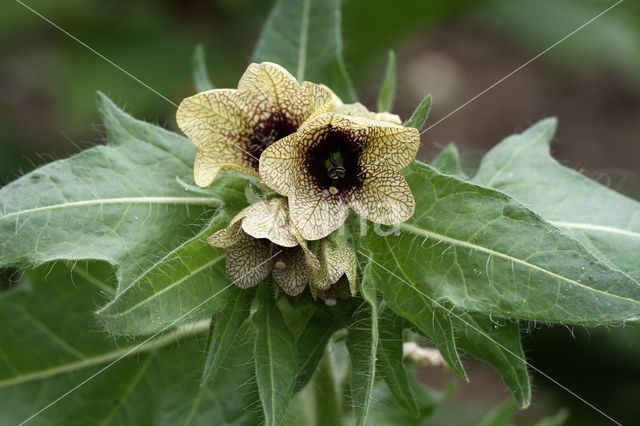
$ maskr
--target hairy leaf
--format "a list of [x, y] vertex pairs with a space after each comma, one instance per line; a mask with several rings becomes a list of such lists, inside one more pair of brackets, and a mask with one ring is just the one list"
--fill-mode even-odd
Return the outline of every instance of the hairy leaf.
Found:
[[[467, 378], [464, 368], [458, 354], [452, 320], [447, 309], [442, 305], [432, 300], [417, 289], [405, 283], [402, 277], [388, 272], [383, 264], [373, 258], [368, 254], [361, 252], [362, 256], [372, 260], [372, 274], [377, 281], [377, 285], [383, 295], [385, 300], [393, 310], [416, 326], [421, 334], [430, 339], [439, 350], [447, 362], [456, 373], [463, 378]], [[387, 253], [393, 260], [395, 255], [392, 250]], [[396, 261], [398, 267], [402, 269], [403, 262]]]
[[300, 391], [309, 381], [316, 370], [331, 336], [338, 330], [342, 328], [346, 325], [346, 320], [345, 315], [347, 311], [342, 309], [347, 303], [341, 303], [331, 308], [321, 306], [316, 310], [307, 323], [305, 328], [298, 338], [296, 343], [298, 358], [298, 373], [294, 389], [294, 393]]
[[378, 363], [381, 373], [391, 392], [394, 396], [397, 402], [410, 414], [415, 417], [419, 417], [419, 408], [411, 384], [403, 358], [403, 341], [404, 321], [388, 308], [381, 311], [379, 321], [379, 330], [380, 336], [378, 352]]
[[420, 102], [412, 114], [411, 117], [404, 122], [404, 126], [409, 127], [415, 128], [420, 131], [428, 118], [431, 109], [432, 103], [432, 99], [431, 95], [428, 95]]
[[640, 281], [640, 203], [624, 196], [588, 178], [576, 171], [560, 165], [550, 154], [549, 146], [557, 125], [556, 119], [547, 119], [540, 122], [524, 132], [507, 138], [490, 151], [483, 159], [475, 179], [479, 183], [506, 192], [562, 229], [572, 234], [594, 253]]
[[253, 62], [271, 61], [282, 65], [300, 81], [306, 80], [327, 85], [346, 102], [356, 102], [356, 96], [350, 78], [347, 73], [342, 56], [341, 17], [341, 0], [277, 0], [266, 22], [253, 55]]
[[479, 359], [483, 360], [492, 366], [501, 374], [502, 378], [513, 394], [520, 407], [525, 408], [529, 406], [531, 399], [531, 385], [527, 369], [527, 364], [521, 343], [519, 323], [501, 319], [502, 323], [495, 324], [486, 315], [475, 313], [458, 314], [452, 313], [457, 331], [456, 336], [456, 341], [459, 347]]
[[195, 48], [192, 61], [192, 76], [196, 92], [201, 92], [214, 89], [215, 87], [211, 81], [209, 75], [208, 68], [206, 64], [206, 57], [204, 48], [202, 44], [198, 44]]
[[387, 65], [377, 101], [377, 109], [381, 112], [388, 112], [392, 110], [396, 94], [396, 59], [394, 51], [389, 51]]
[[[416, 199], [416, 213], [412, 219], [400, 225], [401, 234], [382, 237], [370, 232], [367, 238], [371, 256], [376, 265], [395, 279], [381, 280], [379, 285], [390, 305], [402, 315], [397, 306], [409, 303], [396, 288], [402, 287], [415, 302], [421, 294], [425, 311], [433, 301], [446, 300], [458, 308], [502, 316], [545, 321], [584, 324], [600, 324], [620, 321], [640, 316], [640, 286], [626, 275], [610, 268], [584, 248], [579, 242], [560, 231], [503, 193], [462, 181], [452, 176], [443, 175], [429, 166], [416, 162], [406, 170], [406, 177]], [[421, 312], [413, 306], [409, 313]]]
[[[421, 384], [417, 380], [413, 379], [409, 382], [413, 393], [416, 397], [419, 412], [418, 416], [411, 415], [402, 407], [398, 403], [386, 385], [381, 382], [376, 385], [375, 399], [375, 403], [370, 413], [370, 424], [377, 426], [423, 426], [427, 418], [431, 416], [442, 401], [452, 389], [444, 393], [438, 392]], [[412, 372], [412, 377], [415, 377], [415, 372]]]
[[271, 295], [271, 286], [266, 283], [262, 283], [257, 293], [258, 309], [253, 318], [257, 332], [254, 349], [254, 360], [257, 383], [264, 412], [266, 426], [277, 425], [282, 423], [288, 405], [292, 396], [297, 372], [297, 356], [294, 336], [287, 326], [277, 305], [275, 300]]
[[352, 404], [355, 416], [357, 426], [366, 424], [368, 415], [373, 399], [376, 375], [376, 362], [379, 338], [378, 327], [378, 305], [375, 285], [370, 275], [370, 267], [366, 266], [360, 286], [360, 291], [365, 302], [356, 312], [348, 329], [347, 346], [351, 363], [350, 385]]
[[226, 225], [230, 219], [225, 215], [220, 215], [215, 217], [211, 224], [194, 237], [186, 241], [166, 254], [133, 280], [130, 285], [96, 313], [98, 319], [111, 333], [129, 335], [149, 334], [177, 324], [210, 317], [211, 313], [224, 307], [230, 294], [226, 291], [234, 285], [226, 278], [224, 268], [225, 250], [213, 247], [206, 242], [209, 236]]
[[59, 424], [72, 425], [99, 424], [121, 425], [140, 424], [219, 424], [254, 425], [260, 421], [255, 385], [251, 383], [253, 369], [249, 363], [251, 356], [246, 329], [239, 333], [231, 356], [226, 359], [215, 383], [203, 388], [197, 386], [203, 359], [203, 349], [197, 335], [206, 334], [208, 321], [197, 322], [175, 328], [160, 337], [149, 340], [117, 340], [96, 330], [92, 314], [101, 287], [94, 283], [107, 281], [108, 276], [94, 275], [95, 268], [84, 269], [80, 275], [75, 267], [72, 278], [67, 265], [59, 263], [52, 267], [47, 265], [29, 274], [29, 278], [15, 289], [0, 296], [0, 311], [2, 350], [0, 361], [0, 424], [16, 424], [27, 419], [86, 380], [83, 385], [31, 419], [28, 424], [41, 425]]
[[46, 165], [24, 176], [0, 190], [0, 265], [32, 265], [58, 259], [93, 259], [104, 260], [115, 266], [119, 284], [119, 293], [135, 282], [135, 277], [148, 268], [154, 260], [163, 256], [194, 235], [210, 213], [227, 194], [217, 194], [213, 191], [192, 193], [176, 180], [191, 182], [194, 148], [185, 138], [153, 125], [136, 120], [119, 109], [103, 95], [99, 95], [99, 107], [107, 131], [108, 145], [89, 149], [69, 158]]
[[462, 179], [467, 179], [468, 177], [463, 170], [461, 164], [459, 152], [455, 144], [450, 142], [436, 157], [432, 163], [433, 167], [440, 171], [441, 173], [453, 175]]
[[255, 292], [251, 289], [241, 289], [235, 286], [233, 286], [226, 290], [229, 294], [227, 296], [227, 304], [222, 310], [213, 316], [212, 321], [206, 360], [201, 380], [201, 385], [206, 386], [207, 382], [215, 381], [216, 376], [232, 348], [235, 337], [242, 325], [249, 315], [251, 306]]

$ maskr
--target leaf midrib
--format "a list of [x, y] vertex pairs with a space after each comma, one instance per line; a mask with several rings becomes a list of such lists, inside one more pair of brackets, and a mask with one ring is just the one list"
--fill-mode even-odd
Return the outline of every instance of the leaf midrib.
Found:
[[301, 21], [300, 40], [300, 45], [298, 55], [298, 65], [296, 74], [298, 81], [302, 82], [304, 79], [305, 70], [306, 66], [306, 57], [308, 38], [309, 24], [310, 4], [311, 0], [303, 0], [303, 5]]
[[628, 230], [608, 226], [598, 225], [587, 223], [568, 222], [556, 221], [551, 221], [552, 224], [561, 228], [566, 228], [587, 231], [600, 232], [616, 234], [638, 239], [640, 240], [640, 233]]
[[561, 280], [593, 292], [600, 293], [608, 297], [616, 298], [634, 303], [639, 303], [639, 301], [607, 292], [587, 286], [577, 281], [548, 270], [528, 262], [494, 250], [465, 241], [452, 238], [419, 228], [413, 225], [407, 223], [399, 224], [400, 228], [415, 235], [420, 235], [429, 238], [431, 238], [454, 245], [465, 247], [492, 255], [503, 259], [508, 260], [523, 266], [546, 274], [557, 279]]
[[118, 300], [117, 298], [100, 310], [96, 312], [104, 317], [111, 317], [109, 318], [121, 317], [128, 314], [143, 305], [172, 289], [186, 280], [216, 264], [225, 258], [225, 255], [221, 255], [193, 270], [178, 280], [173, 282], [150, 296], [142, 300], [131, 307], [123, 311], [112, 314], [102, 314], [112, 304]]
[[129, 197], [109, 198], [90, 200], [85, 200], [55, 204], [22, 210], [6, 214], [0, 217], [0, 221], [17, 216], [45, 211], [58, 210], [68, 208], [114, 204], [157, 204], [180, 205], [209, 205], [213, 206], [222, 204], [220, 200], [214, 198], [194, 197], [158, 197], [153, 196], [149, 197]]
[[[439, 328], [441, 335], [440, 339], [444, 338], [443, 345], [447, 353], [447, 359], [452, 365], [453, 370], [463, 379], [468, 380], [468, 377], [459, 357], [455, 340], [450, 322], [449, 327], [445, 327], [440, 318], [437, 309], [445, 309], [442, 305], [433, 299], [427, 296], [416, 288], [416, 287], [409, 285], [408, 288], [415, 291], [431, 305], [432, 322], [435, 332], [435, 325]], [[387, 238], [384, 239], [390, 254], [392, 254], [394, 262], [400, 272], [404, 277], [404, 279], [392, 272], [389, 272], [402, 282], [409, 283], [411, 280], [397, 257]], [[438, 349], [442, 351], [442, 348], [438, 346]], [[407, 317], [410, 321], [414, 321]], [[418, 328], [422, 328], [419, 324]], [[367, 256], [372, 261], [371, 257]]]
[[26, 382], [43, 379], [58, 375], [88, 368], [97, 365], [102, 364], [119, 359], [121, 357], [128, 357], [162, 348], [183, 338], [202, 333], [208, 331], [210, 323], [209, 319], [177, 327], [176, 330], [161, 337], [143, 344], [129, 346], [125, 348], [115, 350], [96, 356], [50, 368], [32, 372], [0, 381], [0, 388], [18, 385]]

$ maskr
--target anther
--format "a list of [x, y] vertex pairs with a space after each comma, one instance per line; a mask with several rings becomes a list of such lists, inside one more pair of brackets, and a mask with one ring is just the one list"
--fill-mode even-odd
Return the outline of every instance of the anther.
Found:
[[264, 145], [259, 143], [252, 144], [249, 150], [251, 153], [255, 153], [259, 152], [264, 149]]
[[332, 180], [336, 180], [344, 178], [346, 174], [346, 171], [344, 167], [340, 166], [333, 166], [328, 169], [328, 175]]
[[339, 190], [334, 186], [330, 186], [329, 188], [329, 192], [331, 195], [335, 195], [339, 193]]

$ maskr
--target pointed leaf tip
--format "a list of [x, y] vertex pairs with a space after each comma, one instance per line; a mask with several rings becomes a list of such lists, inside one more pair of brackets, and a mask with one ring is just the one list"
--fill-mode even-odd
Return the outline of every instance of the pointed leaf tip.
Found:
[[394, 50], [389, 50], [387, 65], [377, 102], [377, 107], [379, 112], [389, 112], [392, 110], [396, 94], [396, 60]]
[[209, 75], [208, 67], [207, 67], [205, 50], [203, 44], [199, 44], [195, 47], [192, 59], [192, 76], [196, 92], [202, 92], [214, 89], [215, 87], [211, 81]]
[[418, 130], [421, 130], [428, 118], [431, 109], [432, 103], [432, 95], [427, 95], [418, 105], [413, 113], [410, 118], [405, 121], [404, 126], [408, 127], [412, 127]]

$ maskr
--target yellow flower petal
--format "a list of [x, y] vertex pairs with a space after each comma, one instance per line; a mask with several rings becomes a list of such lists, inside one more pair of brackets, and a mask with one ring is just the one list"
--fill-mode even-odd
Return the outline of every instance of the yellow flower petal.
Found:
[[341, 277], [346, 276], [351, 293], [355, 295], [357, 284], [357, 259], [355, 251], [352, 245], [344, 240], [339, 244], [329, 238], [321, 240], [319, 253], [321, 269], [312, 274], [311, 280], [311, 285], [318, 290], [327, 290], [330, 286], [335, 284], [339, 281]]
[[285, 250], [280, 258], [278, 259], [284, 267], [278, 268], [278, 262], [271, 272], [274, 280], [283, 290], [287, 295], [295, 296], [301, 293], [304, 289], [308, 281], [309, 273], [304, 252], [301, 248], [297, 247]]
[[369, 169], [381, 166], [386, 169], [395, 171], [399, 171], [410, 165], [415, 158], [420, 144], [420, 136], [418, 130], [411, 128], [384, 123], [378, 123], [377, 125], [369, 127], [360, 160], [365, 174]]
[[308, 269], [313, 272], [319, 270], [321, 267], [320, 262], [313, 252], [307, 247], [307, 242], [299, 237], [299, 247], [303, 250], [305, 258], [305, 262]]
[[296, 187], [295, 191], [290, 195], [289, 200], [290, 217], [294, 226], [303, 238], [307, 240], [316, 240], [324, 237], [339, 228], [343, 224], [349, 213], [349, 206], [341, 200], [334, 197], [330, 197], [323, 194], [309, 182], [307, 180], [306, 184]]
[[377, 113], [369, 111], [365, 106], [360, 103], [344, 104], [338, 100], [337, 103], [334, 99], [334, 104], [330, 111], [343, 115], [357, 117], [361, 117], [379, 121], [387, 122], [399, 125], [403, 123], [402, 122], [399, 116], [395, 114], [385, 112]]
[[306, 153], [320, 142], [325, 134], [330, 130], [330, 126], [349, 128], [352, 132], [365, 132], [364, 128], [359, 121], [333, 114], [321, 114], [307, 121], [293, 134], [274, 143], [262, 153], [259, 166], [260, 176], [268, 187], [284, 196], [289, 196], [299, 181], [304, 178], [305, 172]]
[[194, 162], [194, 180], [197, 185], [201, 187], [206, 187], [211, 184], [218, 174], [226, 170], [232, 170], [258, 177], [258, 173], [252, 165], [248, 155], [240, 145], [224, 140], [210, 146], [204, 147], [197, 150]]
[[355, 280], [357, 265], [356, 253], [352, 245], [347, 243], [339, 245], [330, 240], [323, 240], [323, 254], [324, 260], [327, 270], [327, 277], [330, 284], [334, 284], [339, 280], [341, 276], [346, 275], [351, 278], [350, 281]]
[[350, 195], [349, 205], [357, 214], [371, 221], [382, 224], [389, 225], [399, 224], [407, 220], [413, 215], [415, 208], [415, 202], [409, 186], [400, 172], [378, 168], [369, 173], [364, 184]]
[[283, 196], [289, 196], [294, 187], [297, 177], [302, 173], [303, 151], [304, 146], [302, 145], [299, 133], [295, 133], [274, 143], [263, 152], [260, 158], [259, 171], [260, 176], [267, 186]]
[[279, 193], [288, 197], [291, 221], [303, 237], [308, 240], [315, 240], [323, 237], [340, 227], [346, 218], [350, 207], [370, 220], [385, 224], [396, 224], [409, 218], [413, 213], [414, 201], [406, 182], [399, 172], [414, 159], [419, 145], [419, 133], [414, 129], [360, 117], [348, 117], [328, 113], [314, 117], [303, 124], [296, 133], [273, 144], [262, 153], [260, 164], [260, 174], [265, 184]]
[[286, 200], [279, 198], [274, 198], [269, 200], [257, 203], [250, 206], [244, 210], [244, 218], [242, 221], [242, 227], [245, 232], [255, 238], [265, 238], [278, 245], [284, 247], [293, 247], [298, 245], [298, 241], [292, 230], [292, 226], [289, 219], [289, 214]]
[[240, 231], [241, 236], [234, 245], [227, 249], [225, 271], [228, 278], [237, 286], [243, 288], [248, 288], [257, 285], [269, 275], [275, 261], [272, 257], [272, 243], [264, 239], [256, 239]]
[[227, 248], [232, 246], [242, 239], [242, 234], [241, 223], [238, 219], [237, 221], [232, 220], [229, 226], [216, 232], [209, 237], [207, 241], [211, 245], [215, 247], [222, 248]]
[[243, 98], [238, 95], [238, 91], [233, 89], [215, 89], [186, 98], [181, 102], [176, 115], [177, 124], [188, 137], [192, 143], [198, 147], [205, 147], [216, 143], [221, 140], [234, 141], [245, 138], [252, 132], [255, 122], [255, 118], [247, 112], [249, 108]]
[[258, 64], [250, 64], [238, 84], [238, 90], [245, 93], [247, 97], [252, 99], [256, 105], [262, 105], [262, 119], [267, 119], [272, 112], [276, 111], [284, 115], [296, 127], [303, 123], [313, 112], [320, 108], [322, 113], [328, 110], [332, 97], [331, 92], [325, 87], [307, 81], [301, 85], [285, 68], [273, 63], [265, 62]]

